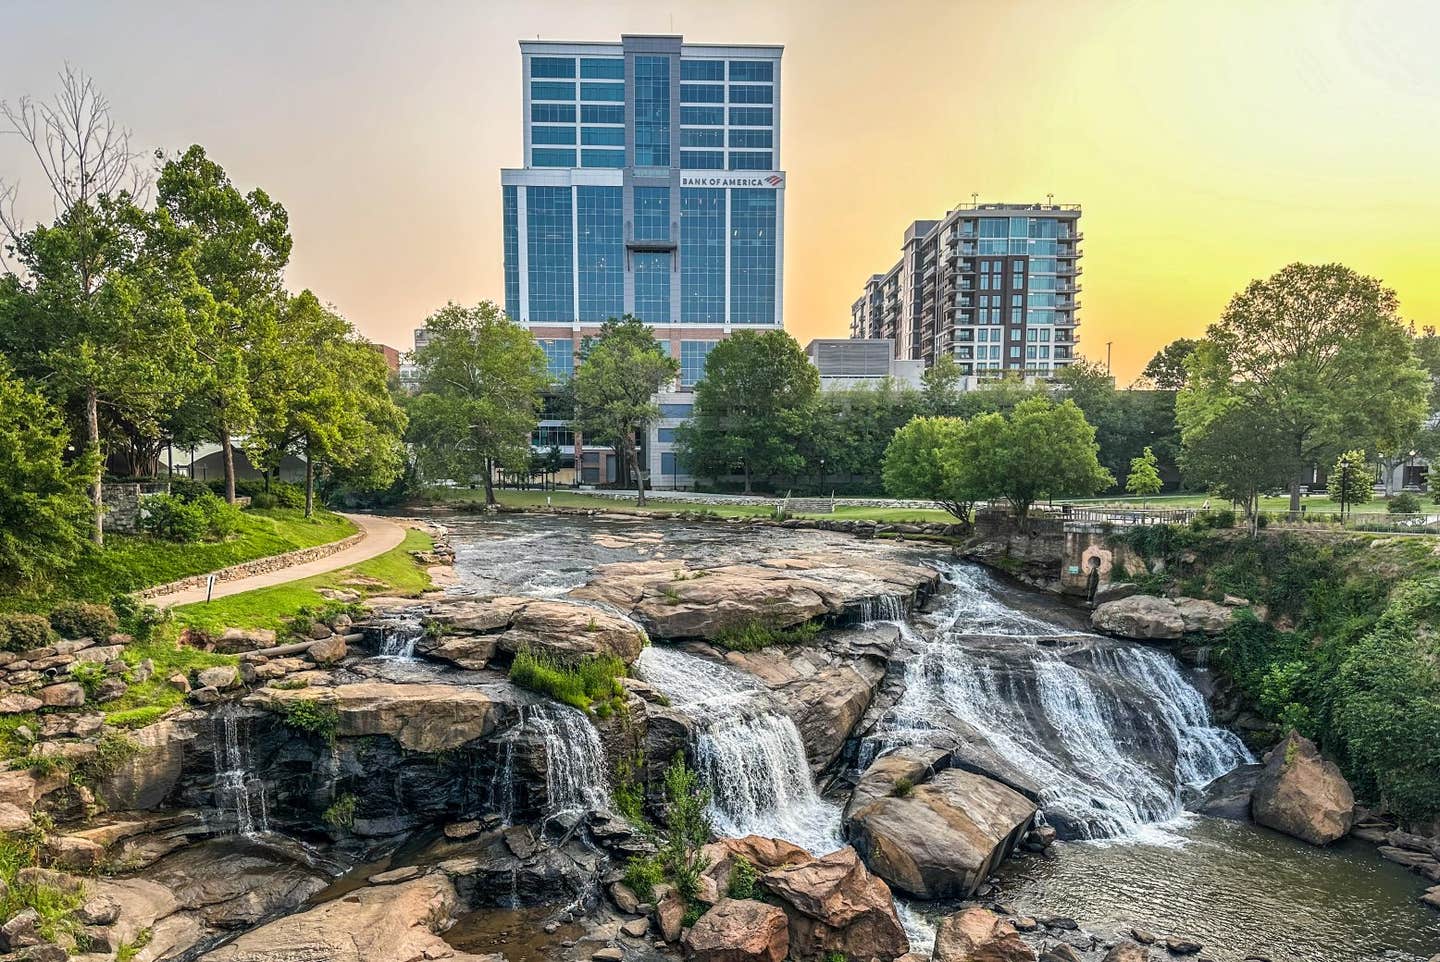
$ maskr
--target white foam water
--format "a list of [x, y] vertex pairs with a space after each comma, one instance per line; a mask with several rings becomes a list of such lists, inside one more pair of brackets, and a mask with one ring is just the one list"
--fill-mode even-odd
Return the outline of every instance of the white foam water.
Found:
[[265, 782], [251, 771], [248, 731], [244, 723], [233, 708], [226, 706], [217, 710], [212, 717], [215, 772], [215, 802], [218, 809], [234, 811], [237, 834], [253, 837], [269, 831], [269, 813]]

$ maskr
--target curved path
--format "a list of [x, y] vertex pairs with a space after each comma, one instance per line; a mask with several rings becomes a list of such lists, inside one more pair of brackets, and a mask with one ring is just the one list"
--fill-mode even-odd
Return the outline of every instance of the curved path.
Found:
[[[400, 545], [404, 540], [406, 528], [393, 519], [369, 514], [343, 514], [358, 526], [363, 537], [356, 543], [336, 553], [314, 560], [243, 578], [215, 583], [211, 599], [228, 596], [260, 588], [270, 587], [351, 566], [378, 556]], [[171, 607], [206, 601], [206, 588], [201, 586], [147, 599], [149, 603], [161, 607]]]

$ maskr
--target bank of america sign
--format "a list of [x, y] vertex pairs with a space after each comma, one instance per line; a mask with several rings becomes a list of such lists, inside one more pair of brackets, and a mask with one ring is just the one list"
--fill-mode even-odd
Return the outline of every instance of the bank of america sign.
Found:
[[751, 172], [741, 173], [685, 172], [681, 171], [681, 187], [754, 188], [783, 188], [785, 184], [785, 175], [780, 172]]

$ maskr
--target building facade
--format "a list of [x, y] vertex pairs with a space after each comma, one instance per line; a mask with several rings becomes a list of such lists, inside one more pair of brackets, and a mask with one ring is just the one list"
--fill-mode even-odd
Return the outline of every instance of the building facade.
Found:
[[[685, 486], [691, 481], [675, 464], [674, 429], [691, 411], [692, 389], [710, 349], [736, 329], [781, 327], [785, 176], [780, 163], [781, 46], [688, 45], [678, 36], [625, 36], [617, 43], [522, 41], [524, 167], [501, 170], [506, 313], [533, 332], [558, 380], [573, 373], [584, 341], [608, 319], [630, 313], [652, 326], [662, 349], [680, 362], [680, 377], [660, 397], [663, 419], [644, 442], [646, 466], [655, 487]], [[563, 418], [546, 418], [535, 439], [537, 447], [571, 444], [582, 483], [615, 482], [608, 446], [584, 444]]]
[[1076, 359], [1081, 242], [1079, 205], [993, 203], [962, 205], [939, 220], [916, 221], [906, 230], [900, 260], [886, 273], [873, 275], [852, 307], [851, 337], [893, 339], [898, 357], [922, 361], [928, 368], [941, 354], [953, 354], [971, 386], [979, 379], [1009, 374], [1047, 378]]
[[896, 358], [894, 341], [889, 339], [843, 338], [811, 340], [805, 350], [807, 357], [818, 371], [821, 391], [833, 391], [865, 386], [873, 387], [888, 379], [898, 387], [921, 388], [924, 363], [918, 360]]

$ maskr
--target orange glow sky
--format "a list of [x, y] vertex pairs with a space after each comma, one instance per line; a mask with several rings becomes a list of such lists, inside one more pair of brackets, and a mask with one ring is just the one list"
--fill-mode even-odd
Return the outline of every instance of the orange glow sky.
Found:
[[[55, 71], [67, 60], [93, 73], [140, 144], [175, 150], [201, 142], [242, 187], [260, 184], [289, 208], [296, 242], [289, 284], [316, 290], [373, 338], [407, 349], [412, 327], [447, 300], [502, 299], [499, 169], [521, 161], [520, 38], [614, 40], [623, 32], [681, 33], [691, 41], [784, 43], [782, 160], [787, 172], [785, 325], [800, 340], [847, 333], [849, 307], [867, 276], [895, 262], [904, 226], [970, 199], [1083, 203], [1082, 351], [1102, 363], [1111, 340], [1115, 372], [1123, 384], [1170, 338], [1199, 334], [1243, 283], [1294, 260], [1344, 262], [1395, 287], [1407, 318], [1440, 325], [1440, 56], [1440, 5], [1427, 0], [1158, 0], [795, 2], [405, 2], [87, 3], [8, 0], [0, 98], [53, 92]], [[48, 215], [38, 176], [12, 137], [0, 137], [0, 176], [22, 178], [22, 213]]]

